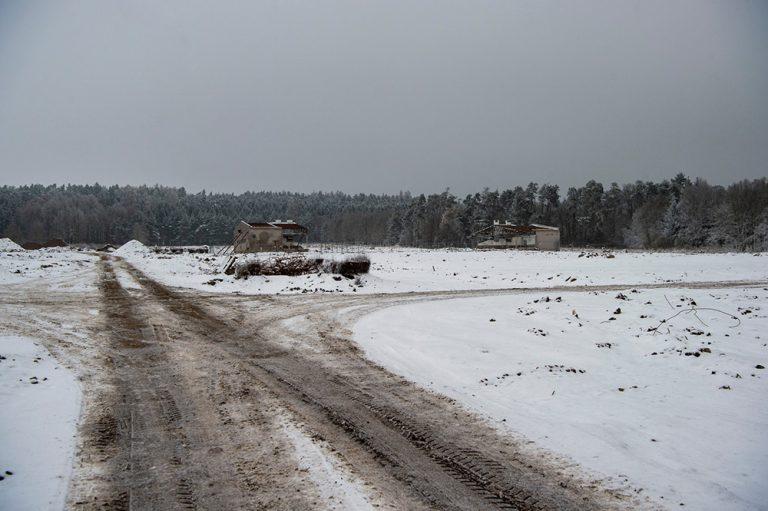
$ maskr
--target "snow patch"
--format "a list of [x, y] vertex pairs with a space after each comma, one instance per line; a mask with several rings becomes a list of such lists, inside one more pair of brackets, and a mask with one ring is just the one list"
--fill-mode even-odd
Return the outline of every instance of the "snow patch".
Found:
[[138, 240], [131, 240], [123, 245], [119, 248], [114, 251], [113, 254], [122, 257], [136, 255], [142, 255], [151, 253], [150, 249]]
[[46, 350], [29, 338], [0, 335], [0, 370], [0, 478], [0, 509], [27, 510], [63, 510], [72, 463], [77, 423], [80, 409], [81, 391], [74, 375], [56, 362]]
[[296, 450], [296, 455], [298, 459], [298, 470], [306, 472], [319, 492], [326, 509], [353, 510], [371, 510], [376, 509], [371, 503], [360, 481], [349, 473], [339, 460], [335, 459], [326, 446], [315, 442], [303, 433], [299, 428], [283, 418], [281, 422], [284, 431]]

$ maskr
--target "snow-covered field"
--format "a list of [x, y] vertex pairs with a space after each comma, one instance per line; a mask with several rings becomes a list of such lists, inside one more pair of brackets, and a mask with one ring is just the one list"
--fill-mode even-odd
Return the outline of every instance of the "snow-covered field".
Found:
[[57, 510], [63, 509], [73, 454], [77, 422], [80, 410], [80, 388], [74, 375], [55, 361], [45, 349], [31, 339], [14, 336], [0, 336], [0, 406], [2, 418], [0, 422], [0, 479], [0, 509], [20, 511]]
[[41, 284], [49, 290], [79, 292], [95, 290], [95, 273], [93, 269], [93, 265], [97, 259], [96, 255], [66, 248], [48, 248], [33, 251], [15, 250], [0, 250], [0, 286], [22, 285], [29, 284]]
[[[295, 277], [279, 276], [256, 276], [242, 280], [220, 273], [228, 258], [199, 254], [164, 255], [152, 253], [144, 247], [131, 247], [130, 251], [120, 249], [114, 254], [124, 257], [144, 272], [167, 285], [213, 292], [253, 294], [324, 292], [390, 293], [399, 292], [457, 290], [475, 290], [520, 287], [578, 286], [604, 284], [637, 284], [748, 279], [768, 279], [768, 263], [764, 255], [740, 254], [700, 254], [633, 252], [613, 252], [610, 258], [601, 253], [584, 253], [577, 251], [546, 252], [402, 249], [384, 248], [361, 248], [353, 252], [367, 255], [372, 260], [371, 272], [362, 278], [362, 286], [354, 281], [327, 274], [314, 274]], [[305, 254], [309, 257], [342, 258], [344, 254], [313, 251]], [[271, 254], [259, 254], [247, 256], [265, 258]]]
[[[447, 395], [486, 416], [499, 427], [534, 441], [538, 446], [575, 461], [588, 470], [615, 485], [629, 484], [671, 508], [722, 510], [768, 509], [768, 371], [762, 368], [768, 365], [768, 290], [759, 288], [697, 290], [665, 289], [631, 291], [629, 287], [623, 292], [542, 293], [459, 299], [404, 305], [378, 311], [359, 320], [353, 335], [369, 358], [421, 385]], [[688, 267], [687, 274], [721, 279], [727, 263], [753, 259], [728, 256], [670, 256], [668, 261]], [[640, 276], [681, 273], [681, 265], [673, 270], [646, 265]], [[722, 262], [718, 274], [701, 273], [702, 265], [718, 258]], [[662, 255], [629, 255], [627, 259], [648, 263], [661, 260]], [[756, 269], [740, 268], [728, 277], [743, 278]], [[627, 266], [621, 259], [601, 264]], [[615, 278], [636, 281], [627, 273]], [[600, 281], [613, 277], [606, 270]]]
[[[530, 252], [362, 248], [353, 252], [370, 256], [372, 271], [358, 282], [325, 273], [293, 277], [252, 277], [243, 281], [220, 273], [227, 258], [200, 254], [163, 255], [133, 243], [114, 252], [165, 285], [211, 292], [253, 294], [323, 292], [384, 293], [515, 288], [510, 294], [413, 303], [384, 309], [364, 317], [355, 325], [354, 336], [369, 358], [421, 385], [454, 398], [510, 434], [527, 440], [618, 488], [633, 488], [672, 508], [726, 510], [767, 509], [768, 495], [768, 373], [757, 366], [768, 366], [768, 290], [760, 286], [747, 288], [683, 289], [687, 282], [768, 281], [767, 255], [624, 252]], [[0, 424], [0, 472], [13, 471], [0, 482], [0, 509], [35, 509], [62, 507], [79, 404], [79, 391], [74, 378], [29, 339], [0, 337], [0, 402], [2, 409]], [[25, 293], [27, 289], [81, 292], [94, 292], [98, 276], [95, 254], [69, 249], [19, 250], [9, 245], [0, 250], [0, 291]], [[299, 432], [291, 430], [307, 473], [322, 482], [341, 508], [365, 501], [364, 495], [317, 451], [301, 443]], [[528, 289], [604, 284], [627, 285], [623, 292], [600, 292]], [[680, 288], [632, 290], [633, 285], [681, 283]], [[309, 257], [341, 258], [346, 254], [315, 251]], [[117, 272], [125, 287], [136, 287], [136, 283]]]

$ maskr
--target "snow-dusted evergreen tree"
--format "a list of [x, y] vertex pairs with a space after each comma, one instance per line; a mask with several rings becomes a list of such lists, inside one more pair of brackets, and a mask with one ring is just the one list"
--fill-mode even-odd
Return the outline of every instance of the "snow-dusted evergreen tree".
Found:
[[768, 251], [768, 207], [766, 207], [758, 219], [757, 225], [754, 229], [753, 234], [745, 241], [745, 248], [750, 250], [761, 251]]
[[706, 243], [709, 246], [732, 249], [740, 249], [746, 240], [743, 237], [740, 243], [740, 229], [730, 203], [725, 202], [715, 207], [712, 225], [708, 232]]
[[332, 193], [248, 192], [233, 194], [199, 192], [192, 195], [182, 188], [85, 185], [0, 187], [0, 234], [18, 241], [41, 241], [59, 237], [71, 242], [122, 243], [136, 237], [149, 244], [223, 244], [231, 242], [232, 229], [238, 220], [294, 219], [310, 228], [309, 241], [372, 243], [396, 243], [423, 246], [447, 245], [464, 246], [475, 242], [471, 234], [499, 219], [522, 224], [533, 222], [559, 226], [563, 245], [620, 245], [650, 247], [681, 246], [756, 249], [764, 246], [768, 200], [768, 178], [738, 182], [725, 188], [697, 180], [693, 183], [681, 173], [670, 181], [629, 183], [621, 187], [613, 183], [608, 189], [593, 180], [584, 186], [569, 188], [562, 202], [557, 185], [529, 185], [469, 194], [461, 201], [448, 191], [412, 198], [410, 194], [385, 195]]
[[386, 241], [384, 242], [388, 245], [394, 245], [398, 244], [401, 240], [402, 233], [403, 229], [402, 221], [400, 212], [396, 211], [392, 215], [389, 220], [387, 226]]
[[677, 244], [678, 238], [684, 226], [684, 220], [683, 220], [680, 206], [680, 202], [678, 198], [673, 198], [670, 202], [664, 214], [661, 224], [661, 234], [670, 245], [674, 245]]

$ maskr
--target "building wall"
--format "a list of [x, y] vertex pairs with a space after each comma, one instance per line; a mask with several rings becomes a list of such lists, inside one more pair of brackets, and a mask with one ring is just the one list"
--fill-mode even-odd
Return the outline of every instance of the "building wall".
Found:
[[560, 249], [560, 234], [559, 230], [549, 229], [536, 229], [536, 248], [540, 250], [552, 250], [556, 251]]
[[243, 232], [247, 232], [244, 238], [239, 241], [234, 248], [234, 252], [239, 253], [243, 253], [269, 251], [280, 250], [283, 246], [282, 230], [278, 228], [264, 227], [255, 227], [241, 223], [235, 228], [234, 239], [237, 239]]
[[494, 249], [517, 248], [533, 248], [536, 244], [534, 235], [524, 235], [520, 236], [513, 236], [497, 239], [486, 240], [477, 244], [477, 248], [484, 249]]

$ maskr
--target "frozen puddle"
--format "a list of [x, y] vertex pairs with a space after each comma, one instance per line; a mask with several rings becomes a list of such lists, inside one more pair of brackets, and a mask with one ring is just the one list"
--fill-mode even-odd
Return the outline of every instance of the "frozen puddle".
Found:
[[0, 336], [0, 376], [0, 476], [0, 509], [15, 510], [59, 510], [64, 508], [67, 488], [71, 467], [81, 400], [80, 388], [74, 375], [55, 360], [46, 349], [29, 338], [13, 336]]

